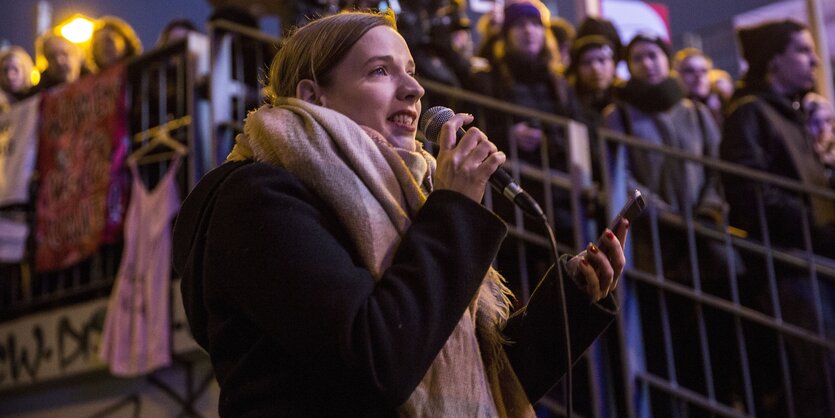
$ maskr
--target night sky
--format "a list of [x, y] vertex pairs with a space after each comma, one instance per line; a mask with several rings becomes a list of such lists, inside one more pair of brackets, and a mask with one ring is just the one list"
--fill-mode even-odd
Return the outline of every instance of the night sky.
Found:
[[[96, 17], [109, 14], [121, 17], [133, 26], [147, 50], [153, 45], [160, 31], [168, 21], [177, 17], [190, 19], [200, 28], [204, 28], [204, 22], [211, 12], [211, 7], [206, 0], [47, 0], [53, 5], [53, 25], [58, 23], [77, 12]], [[721, 22], [727, 24], [734, 14], [776, 1], [777, 0], [703, 0], [696, 2], [689, 0], [654, 0], [668, 5], [674, 34], [694, 30]], [[33, 53], [35, 18], [35, 7], [39, 0], [0, 0], [0, 40], [6, 39], [12, 44], [20, 45]], [[269, 33], [277, 34], [277, 22], [262, 21], [262, 28]], [[565, 6], [573, 6], [574, 0], [550, 0]]]
[[[151, 50], [160, 31], [173, 18], [188, 18], [205, 32], [205, 22], [212, 10], [207, 0], [47, 0], [53, 5], [53, 26], [75, 13], [82, 13], [92, 17], [98, 17], [109, 14], [121, 17], [133, 26], [143, 43], [145, 50]], [[736, 73], [737, 60], [732, 23], [733, 16], [760, 6], [776, 2], [777, 0], [681, 0], [653, 0], [668, 6], [675, 48], [682, 47], [682, 33], [695, 32], [703, 38], [704, 50], [712, 55], [717, 66]], [[35, 9], [39, 0], [0, 0], [0, 40], [25, 47], [30, 53], [34, 52]], [[575, 0], [544, 0], [547, 4], [555, 3], [567, 18], [573, 16]], [[271, 35], [278, 35], [278, 22], [276, 18], [261, 19], [261, 28]], [[822, 0], [823, 4], [834, 0]]]

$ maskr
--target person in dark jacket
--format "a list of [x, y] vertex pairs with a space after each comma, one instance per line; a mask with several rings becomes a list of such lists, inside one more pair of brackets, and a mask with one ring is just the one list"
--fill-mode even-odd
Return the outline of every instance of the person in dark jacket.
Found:
[[[813, 141], [805, 131], [805, 119], [800, 102], [804, 94], [813, 89], [819, 60], [811, 34], [805, 26], [792, 20], [766, 22], [758, 26], [741, 29], [738, 34], [744, 56], [749, 66], [741, 88], [736, 92], [723, 128], [720, 155], [724, 160], [798, 181], [807, 186], [828, 187], [824, 167], [815, 154]], [[835, 206], [831, 200], [815, 195], [806, 196], [780, 186], [731, 175], [722, 177], [730, 207], [731, 225], [744, 229], [751, 238], [783, 250], [809, 250], [832, 259], [835, 253]], [[830, 357], [827, 363], [819, 347], [811, 343], [790, 339], [786, 343], [791, 375], [785, 376], [777, 365], [779, 343], [772, 332], [759, 330], [748, 334], [753, 352], [752, 369], [758, 373], [754, 378], [758, 412], [766, 416], [832, 416], [832, 381], [827, 388], [825, 370], [829, 367], [829, 377], [835, 375], [835, 363]], [[776, 260], [770, 261], [755, 254], [745, 260], [751, 270], [751, 282], [742, 284], [746, 290], [745, 295], [757, 309], [770, 313], [777, 309], [782, 320], [814, 332], [822, 328], [825, 338], [834, 339], [835, 278], [821, 276], [816, 296], [810, 281], [810, 273]], [[773, 290], [768, 278], [774, 272], [777, 289]], [[790, 386], [793, 403], [787, 399]], [[819, 300], [821, 316], [815, 308]], [[811, 248], [807, 248], [806, 241], [811, 241]]]
[[[579, 104], [565, 79], [559, 73], [561, 65], [556, 40], [546, 24], [548, 17], [542, 15], [548, 10], [530, 2], [516, 2], [505, 8], [500, 35], [493, 47], [488, 71], [478, 75], [480, 79], [479, 90], [489, 95], [515, 104], [544, 112], [576, 119], [580, 118]], [[540, 122], [517, 117], [511, 117], [501, 112], [492, 112], [485, 118], [487, 131], [502, 149], [518, 149], [521, 159], [537, 164], [541, 161], [540, 151], [544, 142], [549, 142], [553, 165], [565, 168], [564, 158], [558, 157], [566, 151], [564, 145], [552, 127], [544, 127]]]
[[[226, 164], [208, 173], [184, 202], [174, 230], [174, 266], [182, 276], [183, 300], [193, 336], [210, 354], [221, 390], [219, 407], [221, 416], [447, 416], [534, 417], [531, 405], [560, 378], [564, 359], [554, 275], [544, 281], [527, 306], [510, 317], [507, 289], [490, 265], [506, 232], [505, 224], [479, 204], [489, 176], [506, 158], [479, 129], [469, 128], [459, 141], [454, 133], [473, 118], [459, 113], [443, 126], [437, 160], [422, 150], [415, 136], [423, 90], [414, 77], [414, 62], [405, 41], [395, 30], [393, 14], [350, 12], [314, 20], [286, 37], [270, 69], [271, 102], [249, 115]], [[575, 359], [612, 320], [615, 308], [612, 293], [625, 261], [621, 245], [629, 223], [623, 222], [575, 257], [564, 256], [557, 268], [574, 280], [565, 285], [570, 321], [581, 324], [570, 329]]]
[[[814, 87], [815, 71], [820, 61], [815, 52], [814, 42], [808, 30], [799, 23], [787, 20], [739, 31], [739, 36], [749, 69], [743, 80], [743, 86], [735, 93], [723, 131], [720, 152], [722, 159], [797, 180], [809, 186], [827, 187], [823, 164], [816, 158], [813, 141], [804, 129], [805, 118], [801, 106], [803, 96]], [[830, 245], [835, 223], [835, 205], [822, 199], [813, 198], [808, 201], [785, 189], [763, 185], [761, 189], [770, 239], [776, 244], [791, 247], [803, 247], [803, 233], [800, 227], [807, 208], [811, 209], [811, 223], [816, 252], [835, 257], [835, 245]], [[725, 183], [731, 205], [731, 221], [754, 237], [764, 238], [763, 227], [759, 222], [755, 183], [727, 176]]]
[[586, 35], [576, 40], [571, 49], [571, 64], [567, 67], [566, 76], [573, 88], [581, 106], [584, 120], [589, 123], [590, 127], [603, 126], [603, 111], [614, 102], [613, 88], [616, 82], [615, 67], [616, 60], [613, 47], [609, 40], [601, 35]]
[[[504, 9], [502, 25], [493, 46], [488, 71], [476, 74], [479, 91], [508, 103], [559, 116], [577, 119], [581, 117], [579, 105], [569, 85], [560, 73], [561, 65], [556, 39], [549, 27], [548, 9], [541, 3], [535, 0], [512, 3]], [[486, 107], [479, 114], [479, 123], [499, 148], [509, 152], [514, 161], [519, 161], [543, 173], [549, 173], [551, 169], [568, 172], [566, 135], [563, 128], [535, 118], [517, 115]], [[583, 246], [575, 238], [574, 222], [569, 190], [545, 183], [542, 177], [526, 176], [518, 182], [538, 201], [553, 208], [552, 226], [560, 243]], [[494, 208], [498, 214], [508, 221], [516, 220], [515, 227], [546, 238], [548, 236], [541, 223], [516, 219], [513, 208], [500, 199], [494, 199]], [[516, 259], [516, 241], [510, 245], [505, 245], [499, 258], [499, 266], [514, 266], [506, 270], [510, 283], [518, 283], [524, 288], [525, 273], [512, 271], [524, 265]], [[537, 277], [546, 270], [549, 263], [549, 255], [543, 247], [529, 246], [526, 267]]]

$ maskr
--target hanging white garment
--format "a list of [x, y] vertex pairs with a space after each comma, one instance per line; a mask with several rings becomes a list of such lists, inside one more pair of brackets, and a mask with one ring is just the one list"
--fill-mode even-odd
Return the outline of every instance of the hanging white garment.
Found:
[[40, 96], [36, 96], [14, 104], [8, 112], [0, 113], [0, 206], [14, 204], [25, 203], [29, 201], [29, 183], [36, 163], [38, 122], [39, 114]]
[[124, 226], [124, 249], [120, 266], [109, 301], [100, 347], [99, 355], [107, 363], [113, 375], [128, 377], [145, 374], [171, 363], [170, 326], [171, 222], [180, 206], [180, 198], [175, 179], [181, 156], [170, 163], [168, 170], [153, 191], [147, 190], [138, 175], [135, 162], [128, 164], [133, 174], [132, 194]]

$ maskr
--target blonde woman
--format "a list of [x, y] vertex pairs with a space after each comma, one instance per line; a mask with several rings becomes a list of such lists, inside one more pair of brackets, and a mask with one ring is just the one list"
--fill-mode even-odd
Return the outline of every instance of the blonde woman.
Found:
[[[415, 138], [424, 90], [414, 77], [414, 62], [408, 47], [395, 28], [393, 14], [349, 12], [312, 21], [286, 38], [269, 71], [272, 103], [250, 113], [227, 163], [207, 174], [185, 201], [175, 226], [174, 265], [183, 278], [183, 298], [193, 336], [210, 354], [221, 389], [220, 416], [289, 416], [534, 417], [531, 405], [559, 379], [564, 358], [554, 279], [545, 281], [526, 308], [509, 319], [508, 289], [490, 265], [506, 232], [506, 225], [480, 204], [488, 177], [506, 159], [480, 130], [470, 127], [459, 141], [454, 133], [473, 118], [459, 113], [444, 125], [437, 160], [423, 150]], [[612, 320], [615, 308], [611, 294], [625, 261], [621, 246], [627, 230], [622, 224], [617, 234], [607, 230], [596, 247], [561, 261], [560, 268], [584, 286], [567, 283], [570, 319], [582, 324], [572, 328], [575, 359]]]
[[0, 88], [7, 94], [9, 101], [14, 102], [18, 101], [30, 96], [33, 92], [32, 87], [32, 74], [34, 66], [32, 59], [28, 53], [22, 48], [18, 46], [12, 46], [0, 52], [0, 68], [2, 71], [0, 74]]

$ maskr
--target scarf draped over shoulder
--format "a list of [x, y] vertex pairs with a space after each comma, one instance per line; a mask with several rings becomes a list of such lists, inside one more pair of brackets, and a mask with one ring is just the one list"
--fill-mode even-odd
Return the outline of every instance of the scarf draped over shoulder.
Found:
[[[292, 173], [326, 202], [346, 228], [363, 261], [376, 281], [390, 265], [402, 237], [408, 229], [414, 216], [426, 200], [435, 168], [435, 159], [418, 144], [415, 152], [396, 148], [374, 130], [357, 124], [341, 113], [293, 98], [279, 98], [274, 105], [266, 105], [248, 115], [244, 128], [227, 159], [231, 161], [250, 159], [283, 167]], [[509, 314], [509, 291], [498, 273], [490, 267], [478, 293], [413, 394], [399, 409], [400, 416], [425, 417], [462, 416], [475, 417], [531, 417], [535, 414], [502, 349], [503, 339], [500, 332]]]

